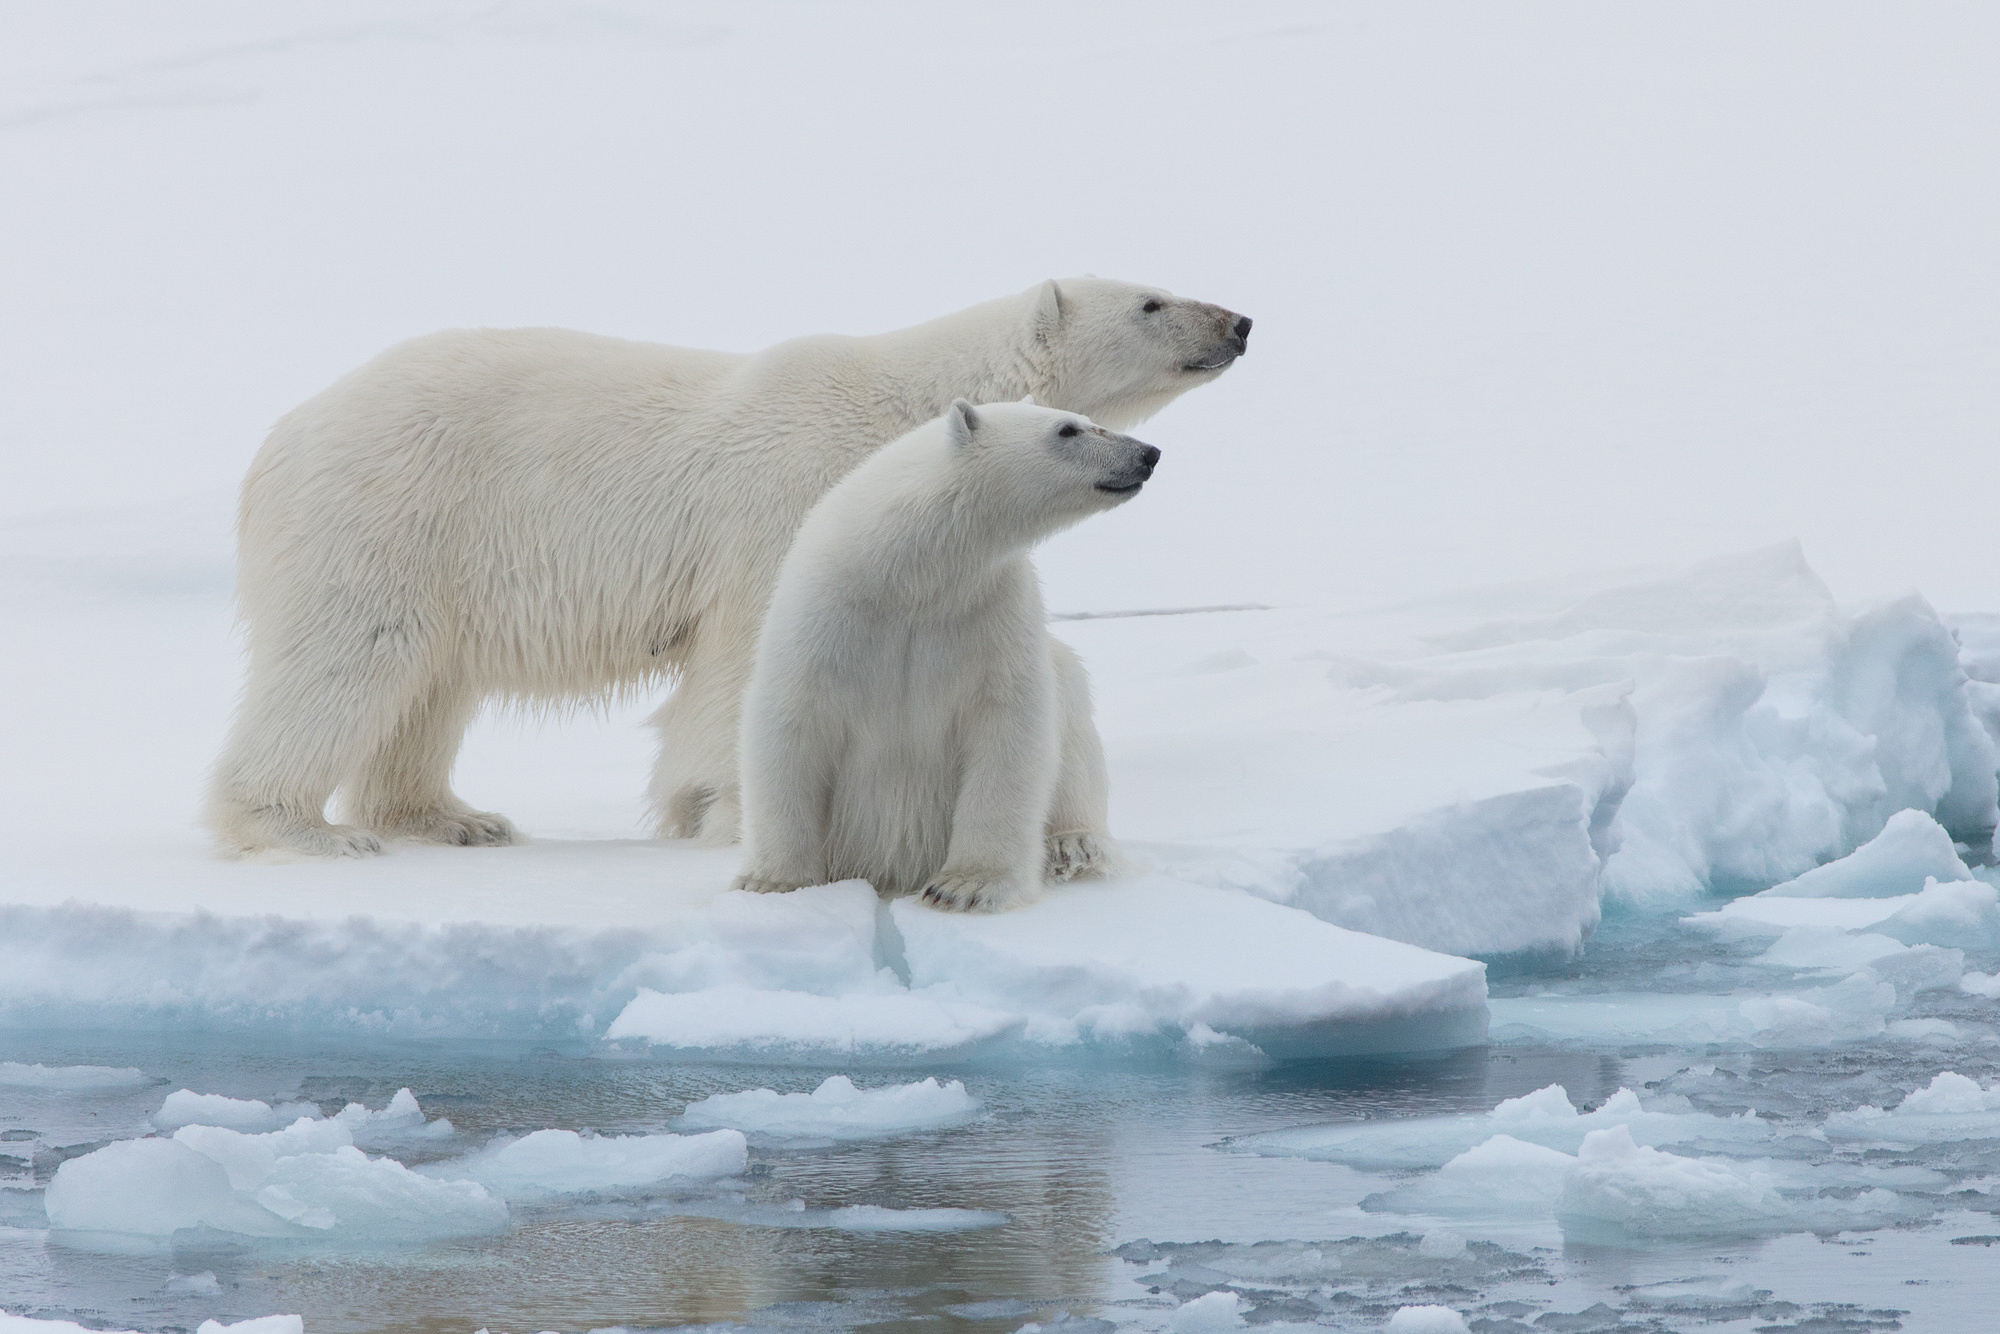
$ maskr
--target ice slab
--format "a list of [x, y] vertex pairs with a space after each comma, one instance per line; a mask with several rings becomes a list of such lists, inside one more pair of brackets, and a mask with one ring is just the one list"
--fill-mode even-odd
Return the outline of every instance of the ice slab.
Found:
[[1929, 1084], [1908, 1094], [1900, 1104], [1888, 1111], [1870, 1105], [1828, 1116], [1824, 1129], [1829, 1138], [1911, 1145], [1960, 1141], [2000, 1139], [2000, 1086], [1985, 1088], [1971, 1078], [1947, 1070], [1936, 1075]]
[[942, 914], [907, 899], [890, 905], [913, 988], [949, 991], [976, 1003], [1026, 1009], [1028, 1040], [1058, 1046], [1183, 1036], [1199, 1028], [1240, 1038], [1274, 1057], [1443, 1049], [1475, 1044], [1485, 1037], [1484, 965], [1336, 927], [1291, 908], [1155, 876], [1111, 884], [1061, 888], [1024, 910], [991, 916]]
[[798, 991], [719, 987], [685, 993], [662, 993], [643, 988], [608, 1027], [604, 1036], [616, 1049], [686, 1060], [744, 1063], [857, 1064], [916, 1065], [959, 1062], [992, 1052], [1022, 1027], [1021, 1016], [934, 996], [902, 992], [828, 996]]
[[[304, 1326], [302, 1317], [297, 1315], [273, 1315], [225, 1324], [212, 1319], [201, 1322], [195, 1334], [303, 1334]], [[83, 1326], [71, 1321], [13, 1316], [0, 1309], [0, 1334], [137, 1334], [137, 1331], [112, 1331]]]
[[831, 1076], [810, 1093], [781, 1094], [767, 1088], [713, 1095], [689, 1105], [676, 1124], [693, 1131], [729, 1127], [771, 1142], [799, 1144], [882, 1138], [962, 1124], [981, 1114], [981, 1105], [957, 1079], [941, 1084], [936, 1078], [863, 1091], [844, 1075]]
[[336, 1121], [302, 1118], [284, 1130], [253, 1135], [209, 1124], [185, 1126], [172, 1137], [120, 1141], [61, 1163], [44, 1196], [50, 1227], [74, 1233], [105, 1233], [163, 1237], [198, 1228], [258, 1238], [323, 1239], [354, 1243], [434, 1239], [494, 1233], [506, 1226], [507, 1206], [474, 1182], [439, 1180], [416, 1173], [390, 1158], [371, 1158], [353, 1145], [347, 1129]]
[[0, 1063], [0, 1086], [58, 1091], [87, 1091], [135, 1087], [149, 1082], [143, 1072], [136, 1068], [81, 1065], [53, 1067], [41, 1064], [27, 1064], [9, 1061]]
[[1945, 883], [1974, 879], [1958, 856], [1951, 835], [1924, 811], [1904, 810], [1891, 816], [1880, 833], [1850, 854], [1764, 891], [1760, 897], [1876, 899], [1919, 893], [1928, 881]]
[[748, 1167], [744, 1134], [730, 1128], [692, 1135], [585, 1136], [571, 1130], [543, 1129], [517, 1139], [504, 1138], [467, 1157], [418, 1169], [424, 1175], [450, 1181], [476, 1181], [504, 1199], [530, 1201], [575, 1194], [628, 1194], [701, 1184], [740, 1174]]
[[301, 1117], [318, 1118], [319, 1110], [314, 1104], [297, 1102], [284, 1104], [277, 1107], [258, 1099], [237, 1099], [221, 1095], [199, 1094], [184, 1088], [167, 1096], [160, 1110], [153, 1115], [152, 1122], [158, 1129], [170, 1131], [189, 1125], [217, 1126], [245, 1132], [275, 1131], [289, 1125]]
[[1469, 1327], [1461, 1314], [1450, 1307], [1434, 1304], [1401, 1306], [1391, 1317], [1387, 1327], [1389, 1334], [1469, 1334]]

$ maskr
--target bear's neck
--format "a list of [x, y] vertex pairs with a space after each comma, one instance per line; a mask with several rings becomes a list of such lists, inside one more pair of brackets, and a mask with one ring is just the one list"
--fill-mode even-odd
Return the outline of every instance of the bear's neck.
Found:
[[1029, 314], [1018, 297], [990, 302], [920, 325], [871, 338], [876, 360], [872, 369], [879, 389], [881, 410], [899, 435], [941, 415], [959, 397], [976, 404], [1018, 401], [1031, 394], [1044, 403], [1050, 389], [1049, 356], [1030, 333]]

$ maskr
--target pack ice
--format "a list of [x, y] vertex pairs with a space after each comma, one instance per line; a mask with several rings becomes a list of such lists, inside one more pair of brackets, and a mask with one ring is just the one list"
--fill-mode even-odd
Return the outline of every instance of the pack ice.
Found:
[[[913, 1065], [973, 1059], [1247, 1059], [1454, 1047], [1485, 1036], [1484, 959], [1574, 951], [1599, 922], [1600, 902], [1695, 905], [1704, 888], [1794, 886], [1768, 902], [1858, 902], [1812, 873], [1885, 835], [1900, 865], [1928, 867], [1905, 902], [1864, 932], [1911, 951], [1993, 930], [1988, 885], [1953, 874], [1938, 840], [1978, 843], [1996, 822], [1990, 700], [1965, 676], [1951, 631], [1919, 598], [1843, 610], [1789, 544], [1642, 579], [1572, 579], [1356, 614], [1306, 606], [1183, 614], [1059, 616], [1055, 627], [1090, 663], [1113, 777], [1113, 824], [1142, 870], [1116, 882], [1060, 888], [1026, 911], [991, 919], [940, 916], [842, 884], [766, 899], [725, 893], [737, 854], [630, 838], [645, 739], [583, 726], [548, 735], [561, 764], [503, 763], [494, 728], [476, 729], [458, 775], [461, 789], [542, 835], [523, 847], [472, 850], [401, 846], [369, 862], [218, 861], [162, 791], [196, 792], [225, 725], [233, 674], [222, 591], [120, 600], [80, 612], [62, 588], [16, 590], [22, 616], [42, 617], [52, 651], [10, 664], [14, 695], [65, 712], [66, 744], [105, 754], [144, 734], [151, 762], [130, 773], [63, 771], [28, 789], [0, 917], [12, 964], [0, 981], [0, 1023], [16, 1026], [261, 1026], [403, 1035], [590, 1037], [607, 1052], [681, 1059]], [[1828, 974], [1814, 1012], [1724, 1017], [1729, 1032], [1781, 1032], [1821, 1015], [1884, 1014], [1899, 959]], [[153, 675], [139, 696], [90, 675], [136, 635], [149, 645]], [[115, 839], [87, 818], [106, 807], [134, 813]], [[284, 1130], [280, 1108], [242, 1130]], [[1887, 945], [1841, 940], [1847, 959]], [[1649, 1033], [1690, 1018], [1646, 1016]]]

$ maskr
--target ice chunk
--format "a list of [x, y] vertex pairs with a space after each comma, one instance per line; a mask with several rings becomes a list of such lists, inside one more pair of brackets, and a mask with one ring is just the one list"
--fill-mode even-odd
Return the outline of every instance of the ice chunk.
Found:
[[192, 1275], [170, 1274], [162, 1287], [167, 1293], [180, 1295], [220, 1295], [221, 1285], [213, 1271], [203, 1271]]
[[1477, 1218], [1547, 1215], [1553, 1207], [1566, 1173], [1576, 1160], [1569, 1154], [1500, 1133], [1447, 1161], [1436, 1173], [1363, 1200], [1364, 1209]]
[[1566, 1236], [1596, 1239], [1755, 1235], [1804, 1230], [1833, 1230], [1880, 1225], [1916, 1213], [1891, 1191], [1875, 1187], [1848, 1198], [1790, 1198], [1781, 1191], [1782, 1181], [1768, 1164], [1682, 1156], [1639, 1145], [1623, 1126], [1586, 1135], [1555, 1205]]
[[1974, 879], [1957, 854], [1951, 835], [1929, 815], [1919, 810], [1902, 810], [1891, 816], [1880, 833], [1850, 854], [1762, 892], [1764, 897], [1820, 898], [1884, 898], [1920, 892], [1928, 880], [1944, 883]]
[[948, 1231], [973, 1230], [1005, 1225], [1007, 1216], [997, 1212], [951, 1208], [923, 1208], [901, 1209], [869, 1205], [858, 1205], [829, 1210], [825, 1218], [828, 1225], [844, 1230], [862, 1232], [893, 1231]]
[[1388, 1334], [1469, 1334], [1469, 1328], [1461, 1314], [1449, 1307], [1433, 1304], [1400, 1307], [1392, 1316], [1387, 1326]]
[[149, 1138], [115, 1143], [61, 1163], [45, 1194], [43, 1203], [52, 1229], [165, 1236], [183, 1229], [206, 1227], [253, 1236], [286, 1236], [295, 1232], [284, 1221], [233, 1188], [223, 1164], [175, 1140]]
[[1882, 934], [1911, 945], [1930, 944], [1986, 951], [2000, 948], [2000, 888], [1975, 880], [1947, 883], [1927, 882], [1923, 891], [1874, 928]]
[[81, 1091], [133, 1087], [149, 1082], [143, 1072], [135, 1068], [82, 1065], [53, 1067], [40, 1064], [26, 1064], [8, 1061], [0, 1063], [0, 1086], [65, 1091]]
[[904, 992], [830, 997], [794, 991], [766, 991], [732, 986], [671, 994], [642, 989], [606, 1030], [607, 1039], [686, 1059], [815, 1063], [932, 1063], [961, 1060], [1016, 1034], [1024, 1023], [1018, 1015], [946, 998]]
[[1242, 1329], [1247, 1325], [1242, 1313], [1250, 1306], [1239, 1294], [1232, 1291], [1218, 1290], [1188, 1301], [1173, 1311], [1168, 1324], [1169, 1334], [1219, 1334]]
[[890, 904], [914, 987], [948, 990], [970, 1001], [1028, 1012], [1030, 1038], [1056, 1043], [1183, 1036], [1197, 1024], [1244, 1039], [1276, 1057], [1451, 1048], [1476, 1043], [1484, 1037], [1484, 965], [1335, 927], [1303, 912], [1241, 895], [1154, 877], [1058, 889], [1024, 910], [988, 916], [939, 913], [909, 899]]
[[352, 1146], [348, 1130], [336, 1122], [301, 1119], [283, 1131], [254, 1135], [210, 1125], [186, 1125], [172, 1139], [123, 1140], [61, 1164], [43, 1202], [52, 1226], [60, 1229], [165, 1236], [185, 1228], [204, 1227], [256, 1237], [323, 1237], [347, 1240], [416, 1239], [476, 1235], [502, 1230], [507, 1220], [506, 1206], [473, 1182], [436, 1180], [416, 1174], [390, 1158], [371, 1158]]
[[161, 1130], [173, 1130], [192, 1124], [216, 1126], [247, 1132], [268, 1132], [285, 1127], [300, 1117], [317, 1118], [320, 1114], [317, 1107], [303, 1102], [286, 1103], [275, 1107], [260, 1100], [232, 1098], [220, 1095], [198, 1094], [185, 1088], [167, 1096], [160, 1110], [153, 1115], [152, 1123]]
[[[1589, 1133], [1618, 1127], [1648, 1146], [1697, 1140], [1757, 1145], [1769, 1142], [1772, 1129], [1752, 1112], [1733, 1118], [1696, 1113], [1647, 1111], [1633, 1091], [1621, 1088], [1593, 1112], [1580, 1112], [1570, 1101], [1563, 1086], [1553, 1085], [1500, 1103], [1488, 1113], [1299, 1128], [1234, 1137], [1222, 1142], [1225, 1150], [1269, 1156], [1296, 1156], [1366, 1168], [1440, 1167], [1471, 1154], [1441, 1189], [1445, 1198], [1478, 1175], [1526, 1170], [1533, 1161], [1552, 1166], [1555, 1160], [1530, 1154], [1532, 1146], [1574, 1154]], [[1496, 1135], [1508, 1142], [1493, 1145]]]
[[[197, 1329], [197, 1334], [303, 1334], [303, 1319], [297, 1315], [274, 1315], [225, 1324], [212, 1319], [203, 1321]], [[70, 1321], [12, 1316], [0, 1309], [0, 1334], [120, 1334], [82, 1326]], [[135, 1334], [128, 1330], [122, 1334]]]
[[477, 1181], [507, 1199], [530, 1200], [579, 1193], [629, 1193], [707, 1182], [742, 1173], [748, 1164], [745, 1136], [734, 1128], [695, 1135], [586, 1136], [564, 1129], [542, 1129], [518, 1139], [500, 1139], [470, 1156], [421, 1168], [424, 1175], [450, 1181]]
[[780, 1094], [768, 1088], [714, 1095], [689, 1105], [678, 1123], [688, 1129], [731, 1127], [769, 1140], [814, 1141], [870, 1139], [961, 1124], [978, 1114], [981, 1104], [956, 1080], [940, 1085], [936, 1078], [871, 1090], [859, 1090], [846, 1075], [829, 1076], [811, 1093]]
[[1947, 1070], [1935, 1076], [1929, 1085], [1909, 1093], [1896, 1108], [1886, 1111], [1873, 1105], [1829, 1115], [1823, 1127], [1828, 1138], [1904, 1144], [1940, 1143], [2000, 1138], [2000, 1085], [1985, 1089], [1972, 1079]]
[[332, 1119], [348, 1129], [354, 1143], [365, 1147], [450, 1138], [456, 1131], [447, 1117], [426, 1121], [419, 1103], [409, 1088], [401, 1088], [382, 1111], [372, 1111], [360, 1102], [350, 1102]]

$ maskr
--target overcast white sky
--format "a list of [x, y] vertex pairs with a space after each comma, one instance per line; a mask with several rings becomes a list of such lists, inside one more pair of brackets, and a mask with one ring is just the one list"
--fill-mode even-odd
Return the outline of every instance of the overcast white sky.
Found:
[[1056, 542], [1041, 561], [1056, 609], [1310, 600], [1357, 603], [1574, 569], [1687, 560], [1793, 536], [1845, 597], [1918, 586], [1945, 608], [2000, 608], [2000, 12], [1992, 3], [1102, 4], [184, 3], [13, 0], [0, 25], [0, 514], [160, 502], [231, 489], [273, 418], [392, 341], [443, 326], [545, 324], [744, 351], [799, 333], [895, 328], [1054, 276], [1088, 271], [1161, 284], [1256, 317], [1249, 358], [1139, 431], [1167, 452], [1158, 480], [1139, 501]]

